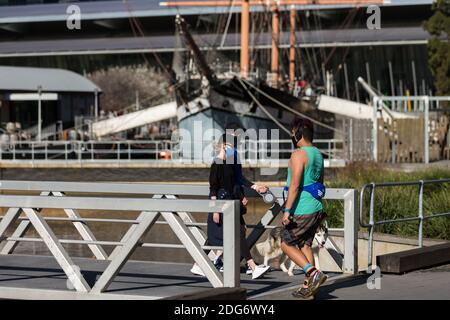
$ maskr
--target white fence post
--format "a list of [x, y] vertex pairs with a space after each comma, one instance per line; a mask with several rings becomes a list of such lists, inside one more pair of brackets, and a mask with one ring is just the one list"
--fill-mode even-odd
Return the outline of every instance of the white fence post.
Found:
[[352, 189], [347, 192], [345, 196], [344, 203], [344, 250], [343, 273], [356, 274], [358, 271], [358, 231], [359, 227], [358, 206], [358, 195], [356, 190]]

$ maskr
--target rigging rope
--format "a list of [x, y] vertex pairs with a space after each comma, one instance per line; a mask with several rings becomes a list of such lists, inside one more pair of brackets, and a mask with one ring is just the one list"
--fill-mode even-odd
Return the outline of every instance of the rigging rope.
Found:
[[250, 96], [252, 99], [261, 109], [266, 115], [268, 117], [275, 123], [284, 131], [288, 134], [292, 133], [284, 126], [274, 117], [268, 112], [266, 108], [262, 105], [245, 85], [239, 77], [237, 77], [237, 78], [240, 83]]
[[[129, 14], [129, 19], [134, 36], [137, 37], [136, 33], [134, 28], [135, 26], [143, 39], [145, 36], [145, 32], [144, 34], [142, 26], [140, 23], [133, 15], [131, 10], [129, 6], [128, 0], [123, 0], [123, 4], [124, 4]], [[168, 79], [170, 84], [175, 83], [176, 81], [173, 76], [162, 62], [158, 55], [157, 56], [156, 52], [152, 52], [153, 55], [156, 61], [164, 71]], [[143, 53], [142, 54], [147, 65], [149, 64], [147, 59]], [[134, 27], [133, 26], [134, 23]]]
[[223, 33], [222, 39], [220, 44], [220, 48], [223, 48], [228, 32], [228, 31], [231, 21], [233, 13], [233, 10], [235, 3], [236, 0], [232, 0], [231, 7], [230, 5], [229, 12], [226, 24], [225, 29]]
[[278, 100], [274, 98], [244, 79], [243, 81], [244, 81], [251, 87], [272, 101], [289, 111], [301, 117], [305, 118], [318, 125], [331, 130], [339, 133], [343, 133], [342, 131], [323, 123], [308, 116], [284, 104]]
[[[359, 10], [359, 8], [354, 8], [346, 17], [340, 26], [339, 29], [347, 29], [348, 27], [353, 21], [357, 14]], [[333, 48], [328, 55], [324, 61], [325, 66], [326, 66], [334, 54], [337, 48], [338, 47], [333, 47]], [[347, 51], [349, 48], [350, 47], [347, 47]]]

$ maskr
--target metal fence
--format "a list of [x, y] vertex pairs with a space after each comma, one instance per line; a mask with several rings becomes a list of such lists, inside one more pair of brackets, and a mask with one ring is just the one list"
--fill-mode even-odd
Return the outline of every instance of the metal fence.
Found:
[[[429, 124], [430, 116], [430, 112], [448, 111], [448, 108], [444, 109], [442, 108], [442, 104], [448, 104], [450, 101], [450, 96], [430, 96], [424, 95], [422, 96], [373, 96], [372, 99], [373, 112], [372, 123], [372, 138], [373, 144], [372, 151], [374, 160], [378, 162], [378, 132], [380, 124], [378, 111], [383, 110], [389, 113], [389, 112], [393, 110], [401, 111], [407, 113], [423, 114], [424, 123], [423, 128], [423, 163], [429, 163], [430, 159], [429, 153], [430, 145], [430, 128]], [[393, 153], [395, 154], [395, 148], [396, 144], [394, 138], [394, 142], [392, 148]]]
[[[183, 143], [181, 148], [180, 143], [168, 140], [128, 140], [124, 141], [18, 141], [5, 143], [0, 142], [0, 161], [29, 161], [33, 162], [44, 161], [84, 162], [89, 161], [122, 161], [145, 160], [166, 160], [171, 159], [181, 161], [193, 161], [194, 152], [186, 152], [192, 149], [197, 148], [199, 144], [205, 152], [204, 156], [209, 164], [214, 152], [214, 141], [208, 141]], [[248, 162], [269, 159], [289, 159], [293, 149], [291, 140], [259, 140], [257, 141], [246, 141], [240, 151], [242, 162]], [[326, 159], [343, 159], [343, 141], [338, 139], [319, 139], [314, 141]]]
[[[77, 183], [42, 183], [1, 181], [1, 190], [17, 191], [14, 195], [0, 195], [0, 207], [9, 209], [0, 222], [0, 238], [7, 243], [0, 254], [10, 254], [19, 241], [43, 241], [78, 292], [98, 294], [105, 291], [138, 246], [149, 247], [162, 247], [185, 248], [194, 260], [202, 269], [208, 279], [214, 287], [238, 287], [240, 282], [239, 269], [239, 202], [230, 200], [226, 201], [198, 200], [176, 200], [160, 194], [162, 188], [158, 186], [147, 186], [145, 194], [153, 193], [153, 199], [104, 196], [99, 197], [91, 195], [99, 192], [129, 194], [140, 191], [129, 184], [120, 185]], [[224, 262], [224, 272], [222, 276], [209, 259], [203, 249], [218, 249], [219, 248], [202, 246], [203, 239], [197, 239], [200, 235], [191, 229], [196, 228], [193, 220], [190, 224], [191, 212], [205, 213], [211, 211], [223, 213], [224, 231], [227, 235], [222, 248], [227, 258]], [[81, 274], [76, 271], [75, 264], [61, 244], [72, 243], [88, 245], [95, 257], [101, 260], [110, 260], [109, 265], [91, 288]], [[87, 221], [130, 224], [130, 228], [120, 241], [98, 241], [86, 224]], [[153, 243], [139, 243], [156, 223], [161, 215], [179, 239], [182, 245], [168, 245]], [[91, 219], [83, 218], [76, 210], [95, 210], [136, 211], [141, 213], [135, 220], [97, 218]], [[73, 223], [83, 240], [58, 239], [48, 224], [49, 220], [67, 221]], [[62, 209], [69, 218], [43, 217], [42, 209], [47, 208]], [[23, 213], [27, 216], [14, 231], [10, 237], [5, 237], [5, 232]], [[23, 238], [25, 232], [31, 224], [35, 228], [40, 238]], [[64, 196], [67, 191], [90, 193], [90, 196]], [[18, 191], [39, 191], [39, 195], [16, 195]], [[109, 256], [104, 251], [103, 246], [111, 246], [116, 247]], [[135, 188], [131, 193], [128, 188]]]
[[[428, 219], [447, 216], [450, 217], [450, 211], [445, 213], [436, 213], [425, 216], [423, 206], [424, 198], [424, 185], [439, 185], [445, 183], [450, 183], [450, 179], [441, 179], [439, 180], [423, 180], [412, 182], [401, 182], [379, 183], [371, 183], [363, 186], [360, 193], [360, 226], [368, 229], [368, 267], [370, 271], [373, 263], [373, 244], [375, 227], [386, 224], [419, 221], [418, 232], [418, 246], [423, 247], [423, 222]], [[391, 219], [376, 221], [374, 216], [375, 202], [375, 190], [379, 188], [388, 188], [399, 187], [401, 186], [418, 186], [418, 211], [417, 216], [413, 216], [404, 218]], [[363, 215], [364, 207], [364, 195], [367, 189], [370, 189], [369, 212], [369, 222], [366, 223]], [[449, 211], [450, 209], [450, 202], [449, 204]]]
[[[209, 188], [205, 185], [152, 184], [55, 182], [9, 181], [0, 181], [0, 191], [9, 193], [0, 197], [0, 207], [9, 209], [0, 222], [0, 241], [4, 244], [0, 254], [13, 254], [15, 248], [19, 242], [44, 242], [78, 292], [92, 294], [100, 294], [105, 291], [137, 247], [157, 247], [185, 249], [202, 269], [213, 287], [236, 287], [240, 285], [239, 264], [239, 201], [215, 201], [207, 200]], [[344, 201], [344, 245], [344, 253], [338, 262], [344, 273], [357, 273], [357, 235], [358, 223], [356, 189], [327, 189], [326, 199]], [[61, 244], [71, 243], [87, 245], [97, 259], [112, 261], [91, 289], [80, 273], [76, 272], [73, 262]], [[226, 235], [223, 247], [205, 246], [206, 237], [202, 228], [207, 224], [196, 222], [191, 213], [202, 212], [224, 212], [224, 231]], [[271, 224], [282, 208], [283, 188], [270, 189], [278, 199], [256, 224], [246, 226], [253, 229], [247, 238], [248, 246], [253, 246], [260, 238], [266, 229], [273, 228]], [[97, 241], [86, 222], [119, 223], [129, 224], [130, 228], [120, 241]], [[153, 227], [159, 224], [169, 225], [182, 244], [141, 243], [144, 236]], [[108, 219], [103, 217], [87, 218], [82, 217], [77, 210], [99, 210], [136, 211], [141, 213], [137, 219]], [[72, 223], [83, 240], [58, 239], [48, 224], [49, 221], [63, 221]], [[225, 257], [223, 278], [203, 251], [203, 249], [223, 249]], [[68, 217], [56, 217], [44, 216], [43, 208], [62, 209]], [[24, 236], [29, 226], [34, 226], [40, 238], [29, 238]], [[21, 221], [10, 236], [5, 236], [6, 230], [13, 225], [15, 221]], [[261, 197], [254, 190], [247, 190], [247, 197]], [[112, 246], [116, 248], [109, 255], [104, 251], [103, 246]], [[325, 248], [337, 249], [329, 240]], [[88, 196], [70, 195], [72, 193], [82, 193]], [[165, 220], [157, 220], [160, 216]]]

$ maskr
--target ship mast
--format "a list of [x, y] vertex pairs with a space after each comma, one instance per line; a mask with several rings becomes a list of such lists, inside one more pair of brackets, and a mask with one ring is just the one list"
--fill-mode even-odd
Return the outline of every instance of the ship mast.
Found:
[[245, 79], [248, 78], [249, 72], [249, 41], [250, 9], [250, 5], [249, 0], [243, 0], [241, 8], [241, 40], [240, 63], [240, 73], [241, 77]]
[[[290, 14], [290, 31], [289, 70], [289, 83], [292, 91], [295, 79], [295, 62], [296, 58], [295, 49], [296, 44], [295, 33], [296, 24], [295, 17], [296, 16], [295, 5], [311, 5], [311, 2], [316, 5], [336, 5], [351, 4], [356, 5], [367, 4], [384, 4], [385, 0], [287, 0], [267, 0], [267, 3], [273, 3], [272, 18], [272, 48], [271, 63], [272, 85], [278, 88], [279, 56], [279, 12], [278, 7], [284, 5], [291, 5]], [[235, 5], [241, 7], [241, 40], [240, 63], [240, 74], [242, 78], [248, 78], [249, 72], [249, 32], [250, 6], [259, 6], [264, 5], [264, 1], [260, 0], [236, 0]], [[185, 0], [181, 1], [173, 0], [175, 1], [160, 2], [160, 6], [173, 7], [208, 7], [230, 6], [230, 0]]]
[[280, 14], [277, 5], [274, 3], [272, 6], [272, 37], [271, 60], [271, 75], [272, 77], [271, 82], [271, 86], [278, 89], [279, 66], [279, 45], [280, 23]]
[[[249, 47], [250, 15], [250, 5], [261, 5], [261, 0], [241, 0], [236, 4], [241, 6], [241, 33], [240, 48], [240, 76], [245, 79], [248, 78], [250, 70]], [[268, 0], [273, 3], [272, 5], [272, 45], [271, 68], [271, 83], [273, 87], [278, 88], [279, 66], [279, 48], [280, 26], [280, 13], [277, 4], [283, 2], [283, 0]], [[203, 1], [173, 1], [169, 2], [161, 2], [160, 5], [169, 7], [174, 6], [224, 6], [225, 4], [229, 5], [229, 1]], [[290, 2], [294, 0], [286, 0]], [[188, 38], [188, 45], [190, 42]]]
[[295, 71], [296, 49], [295, 47], [296, 43], [296, 11], [295, 6], [292, 5], [290, 9], [290, 38], [289, 61], [289, 88], [291, 93], [293, 92], [295, 85]]
[[200, 73], [207, 78], [209, 84], [213, 86], [216, 82], [216, 76], [207, 63], [201, 51], [195, 42], [190, 33], [186, 22], [181, 16], [177, 15], [175, 22], [179, 29], [180, 34], [183, 36], [187, 45], [192, 52], [196, 63]]

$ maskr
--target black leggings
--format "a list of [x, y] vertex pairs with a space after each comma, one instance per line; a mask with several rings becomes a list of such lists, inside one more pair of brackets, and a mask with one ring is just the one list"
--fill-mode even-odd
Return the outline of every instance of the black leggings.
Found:
[[241, 259], [244, 258], [245, 258], [247, 262], [248, 260], [253, 259], [251, 255], [250, 250], [248, 244], [246, 240], [246, 229], [245, 225], [241, 224], [240, 227], [240, 249]]

